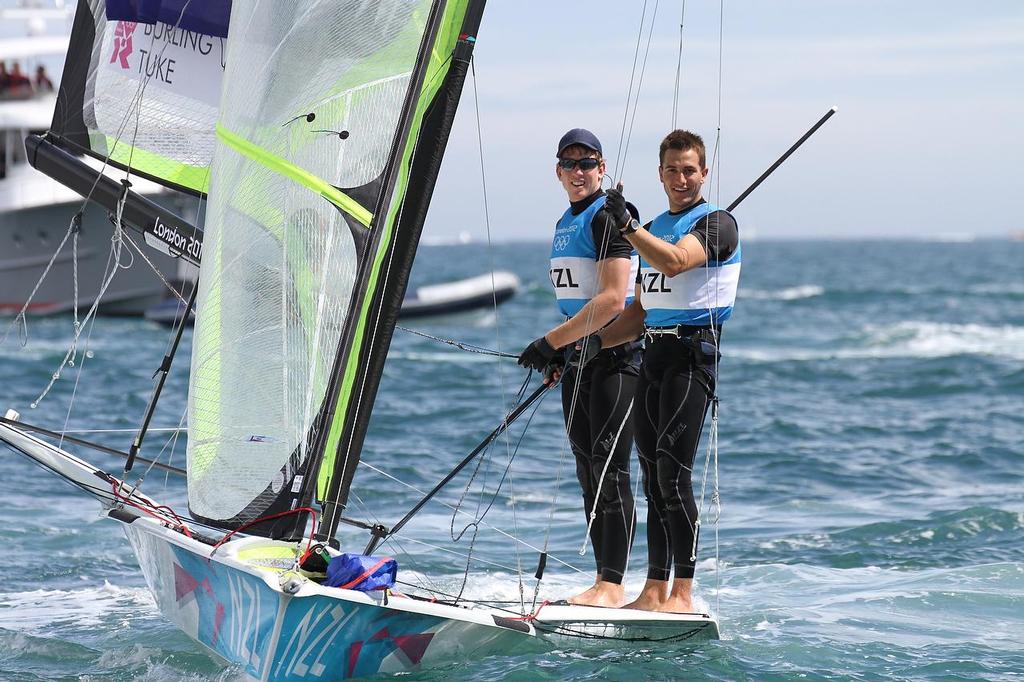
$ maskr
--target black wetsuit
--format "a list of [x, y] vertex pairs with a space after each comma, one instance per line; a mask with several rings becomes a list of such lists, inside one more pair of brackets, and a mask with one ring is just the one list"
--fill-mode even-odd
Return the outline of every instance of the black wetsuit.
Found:
[[[692, 469], [707, 411], [715, 392], [716, 366], [714, 355], [700, 352], [691, 335], [696, 334], [720, 340], [721, 326], [717, 326], [712, 337], [709, 327], [681, 328], [681, 338], [666, 335], [648, 337], [634, 404], [634, 431], [648, 506], [648, 527], [649, 579], [668, 581], [674, 567], [676, 579], [693, 578], [697, 540], [697, 509], [692, 487]], [[690, 232], [701, 241], [710, 260], [727, 260], [738, 247], [738, 231], [734, 218], [723, 211], [716, 211], [698, 222]]]
[[[630, 479], [630, 454], [633, 442], [632, 419], [627, 419], [627, 412], [635, 391], [641, 357], [641, 343], [631, 343], [616, 348], [604, 349], [578, 373], [572, 369], [562, 379], [562, 406], [569, 442], [576, 461], [576, 471], [583, 495], [585, 521], [589, 524], [591, 511], [596, 512], [590, 534], [598, 574], [602, 580], [617, 584], [622, 582], [635, 530], [635, 508]], [[630, 258], [633, 248], [618, 232], [604, 211], [598, 211], [590, 225], [599, 258]], [[599, 191], [586, 199], [571, 204], [572, 215], [578, 215], [604, 193]], [[574, 392], [577, 400], [572, 404]]]

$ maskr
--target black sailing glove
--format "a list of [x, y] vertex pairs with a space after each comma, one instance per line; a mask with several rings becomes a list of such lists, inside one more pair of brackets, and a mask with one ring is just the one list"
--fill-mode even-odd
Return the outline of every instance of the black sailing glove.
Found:
[[587, 336], [576, 343], [576, 352], [572, 364], [582, 368], [596, 357], [602, 349], [602, 342], [598, 334], [594, 333]]
[[542, 372], [546, 384], [555, 381], [555, 374], [560, 374], [564, 372], [566, 362], [564, 352], [559, 349], [555, 354], [548, 364], [547, 364]]
[[622, 233], [626, 231], [634, 217], [628, 209], [626, 201], [621, 191], [617, 189], [610, 189], [606, 191], [606, 202], [602, 209], [607, 212], [612, 221], [613, 225]]
[[531, 343], [523, 350], [518, 359], [518, 364], [523, 367], [543, 372], [545, 368], [552, 360], [556, 353], [556, 349], [551, 346], [549, 342], [542, 336]]

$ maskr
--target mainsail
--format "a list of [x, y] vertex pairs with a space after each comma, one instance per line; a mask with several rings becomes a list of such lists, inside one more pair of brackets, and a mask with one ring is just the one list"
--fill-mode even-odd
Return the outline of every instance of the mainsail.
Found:
[[85, 153], [179, 191], [201, 194], [207, 191], [225, 56], [231, 0], [79, 0], [58, 98], [48, 139], [75, 154]]
[[[196, 518], [231, 529], [317, 502], [325, 509], [319, 536], [330, 537], [345, 505], [390, 340], [474, 42], [483, 2], [478, 0], [349, 0], [345, 2], [306, 1], [283, 3], [233, 3], [231, 38], [216, 132], [189, 393], [189, 507]], [[295, 537], [305, 525], [305, 516], [298, 514], [256, 523], [246, 530], [273, 537]]]

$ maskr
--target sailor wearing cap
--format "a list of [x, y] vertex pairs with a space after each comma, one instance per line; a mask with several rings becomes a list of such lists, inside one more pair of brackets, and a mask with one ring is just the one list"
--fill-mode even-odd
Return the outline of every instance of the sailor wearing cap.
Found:
[[[600, 186], [606, 169], [599, 139], [587, 129], [575, 128], [567, 132], [558, 142], [555, 174], [567, 195], [569, 206], [556, 223], [552, 240], [549, 275], [559, 310], [566, 320], [524, 348], [518, 364], [544, 372], [547, 384], [559, 380], [567, 360], [571, 365], [576, 344], [612, 321], [633, 298], [633, 284], [638, 265], [637, 253], [602, 209], [607, 199]], [[596, 562], [595, 585], [568, 601], [577, 604], [619, 607], [625, 602], [622, 581], [635, 529], [634, 504], [629, 478], [632, 431], [628, 413], [638, 374], [641, 344], [633, 342], [601, 350], [582, 370], [566, 372], [561, 384], [563, 415], [582, 490], [584, 513]]]

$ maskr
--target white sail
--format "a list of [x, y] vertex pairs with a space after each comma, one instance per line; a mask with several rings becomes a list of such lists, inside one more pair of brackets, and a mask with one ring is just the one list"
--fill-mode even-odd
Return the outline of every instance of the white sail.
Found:
[[[226, 70], [208, 210], [192, 362], [189, 403], [189, 505], [194, 514], [215, 521], [242, 523], [265, 514], [285, 486], [300, 487], [315, 419], [322, 406], [339, 344], [346, 328], [357, 269], [357, 242], [352, 235], [366, 230], [374, 208], [375, 184], [385, 171], [431, 4], [423, 0], [233, 4], [232, 41]], [[369, 187], [345, 193], [334, 189]]]

